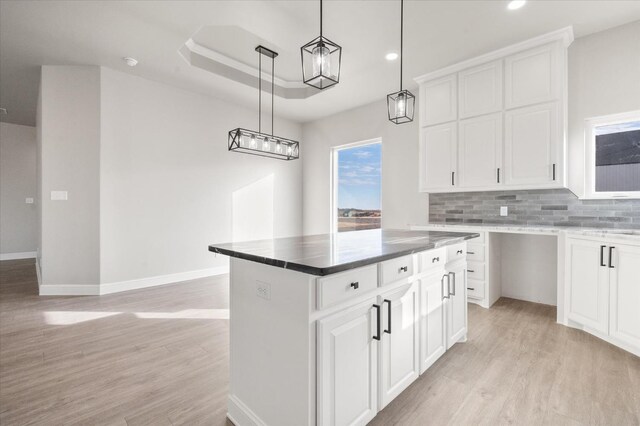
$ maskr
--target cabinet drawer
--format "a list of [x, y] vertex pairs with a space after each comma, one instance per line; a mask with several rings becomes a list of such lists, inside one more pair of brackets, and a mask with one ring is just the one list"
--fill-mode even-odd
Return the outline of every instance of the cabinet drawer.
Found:
[[470, 279], [470, 277], [467, 281], [467, 294], [468, 298], [479, 299], [483, 299], [485, 292], [485, 282], [480, 280]]
[[485, 262], [485, 250], [484, 245], [480, 244], [473, 244], [469, 243], [467, 247], [467, 261], [474, 261]]
[[467, 264], [467, 277], [470, 279], [484, 280], [485, 276], [485, 264], [482, 262], [475, 262], [469, 261]]
[[462, 259], [465, 259], [466, 255], [466, 243], [460, 243], [453, 245], [447, 246], [447, 263]]
[[369, 291], [377, 288], [377, 264], [364, 267], [332, 275], [318, 279], [317, 284], [318, 288], [317, 293], [317, 308], [322, 309], [332, 305], [363, 294]]
[[380, 270], [381, 276], [380, 278], [381, 286], [407, 278], [413, 275], [413, 255], [409, 255], [382, 262], [380, 265]]
[[446, 248], [443, 247], [439, 249], [431, 250], [418, 253], [418, 264], [419, 272], [422, 272], [438, 266], [444, 265], [446, 262]]

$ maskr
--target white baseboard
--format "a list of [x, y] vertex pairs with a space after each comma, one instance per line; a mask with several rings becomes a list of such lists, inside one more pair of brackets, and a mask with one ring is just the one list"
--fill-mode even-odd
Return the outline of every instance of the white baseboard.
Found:
[[234, 395], [229, 395], [228, 400], [228, 409], [227, 418], [236, 426], [266, 426], [266, 424], [241, 401]]
[[125, 291], [163, 285], [224, 274], [228, 273], [229, 269], [226, 265], [218, 267], [186, 272], [118, 282], [102, 284], [77, 284], [79, 285], [65, 284], [39, 285], [39, 294], [42, 296], [74, 296], [103, 295], [117, 293]]
[[114, 293], [136, 289], [162, 285], [191, 280], [212, 276], [225, 274], [229, 272], [228, 266], [220, 266], [222, 267], [211, 268], [159, 276], [145, 278], [111, 283], [102, 284], [99, 286], [101, 295]]
[[4, 253], [0, 254], [0, 261], [11, 260], [25, 259], [36, 258], [37, 256], [37, 252], [33, 251], [34, 252], [28, 252], [8, 253]]

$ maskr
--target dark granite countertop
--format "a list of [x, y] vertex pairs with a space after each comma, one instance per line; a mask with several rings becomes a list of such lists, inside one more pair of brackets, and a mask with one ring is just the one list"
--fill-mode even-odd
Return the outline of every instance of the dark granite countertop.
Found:
[[319, 276], [327, 275], [401, 256], [457, 243], [480, 236], [476, 233], [439, 231], [415, 231], [409, 230], [378, 229], [369, 230], [284, 238], [255, 241], [209, 245], [209, 251], [216, 253]]

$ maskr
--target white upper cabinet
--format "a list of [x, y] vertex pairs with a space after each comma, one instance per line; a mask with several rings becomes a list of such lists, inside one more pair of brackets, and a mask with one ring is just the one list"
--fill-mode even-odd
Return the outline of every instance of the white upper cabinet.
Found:
[[567, 48], [574, 39], [570, 26], [430, 73], [415, 79], [420, 85], [420, 192], [449, 192], [521, 189], [561, 188], [566, 185], [566, 64]]
[[448, 188], [455, 186], [455, 177], [457, 158], [457, 123], [453, 122], [423, 129], [422, 133], [420, 149], [420, 159], [421, 163], [420, 170], [420, 186], [421, 190], [439, 189]]
[[502, 110], [503, 86], [502, 60], [498, 60], [459, 72], [459, 116], [461, 119], [489, 113], [493, 113]]
[[421, 96], [421, 122], [423, 126], [438, 124], [452, 121], [457, 119], [457, 95], [456, 74], [451, 75], [432, 81], [423, 85], [420, 90]]
[[552, 186], [555, 181], [559, 179], [563, 171], [560, 163], [557, 159], [561, 138], [558, 122], [558, 106], [556, 102], [549, 104], [545, 104], [508, 111], [505, 115], [505, 156], [504, 163], [505, 184], [510, 186], [527, 185], [536, 185], [540, 187]]
[[474, 187], [490, 187], [494, 185], [500, 185], [503, 180], [502, 171], [502, 113], [496, 113], [488, 115], [459, 121], [459, 176], [460, 186], [465, 188]]
[[560, 95], [559, 91], [561, 74], [558, 66], [559, 52], [560, 47], [558, 43], [553, 43], [509, 56], [505, 60], [505, 107], [509, 109], [558, 99]]

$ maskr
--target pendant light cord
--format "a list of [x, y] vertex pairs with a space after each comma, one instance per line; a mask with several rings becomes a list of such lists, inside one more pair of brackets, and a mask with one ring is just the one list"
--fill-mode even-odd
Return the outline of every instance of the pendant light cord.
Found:
[[323, 9], [323, 2], [324, 1], [320, 0], [320, 37], [322, 40], [322, 31]]
[[274, 94], [275, 96], [274, 87], [274, 73], [275, 57], [272, 57], [272, 82], [271, 86], [272, 94], [272, 100], [271, 104], [272, 108], [271, 133], [272, 137], [274, 134]]
[[262, 53], [259, 52], [259, 133], [261, 133], [261, 104], [262, 106], [261, 99], [261, 93], [262, 93], [261, 89], [262, 75], [261, 71]]
[[403, 66], [403, 0], [401, 0], [401, 42], [400, 63], [400, 89], [402, 92], [402, 86]]

